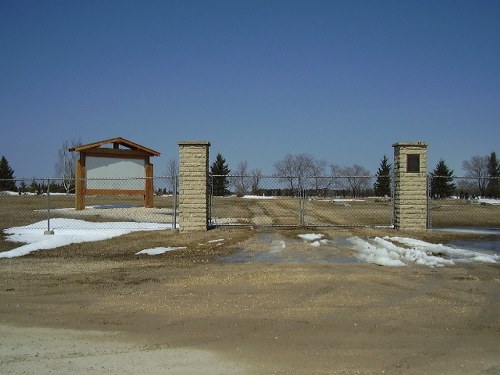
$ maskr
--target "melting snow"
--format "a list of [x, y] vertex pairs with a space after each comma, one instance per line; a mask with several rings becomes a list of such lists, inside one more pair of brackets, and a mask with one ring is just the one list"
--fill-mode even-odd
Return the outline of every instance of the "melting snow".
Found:
[[[9, 228], [4, 230], [6, 240], [26, 244], [9, 251], [0, 252], [0, 258], [9, 258], [22, 256], [35, 251], [52, 249], [73, 243], [104, 240], [132, 232], [171, 229], [171, 224], [149, 223], [120, 222], [118, 229], [115, 222], [97, 223], [71, 219], [54, 219], [50, 221], [55, 234], [45, 236], [43, 229], [47, 222], [43, 221], [22, 227]], [[499, 254], [459, 249], [439, 244], [434, 244], [415, 239], [395, 236], [382, 238], [362, 239], [356, 236], [348, 240], [354, 244], [358, 259], [370, 263], [389, 266], [404, 266], [410, 264], [415, 264], [436, 267], [452, 265], [463, 262], [499, 263]], [[317, 247], [329, 241], [323, 239], [324, 234], [299, 234], [300, 239], [306, 240], [310, 246]], [[157, 255], [165, 252], [183, 249], [182, 247], [159, 247], [141, 250], [137, 254]], [[279, 251], [286, 247], [284, 240], [274, 244], [273, 250]], [[222, 244], [223, 239], [209, 241]]]
[[186, 247], [157, 247], [155, 248], [145, 249], [140, 251], [135, 254], [138, 255], [143, 254], [150, 255], [158, 255], [162, 254], [166, 252], [184, 249], [186, 249]]
[[321, 239], [324, 235], [322, 234], [301, 234], [297, 236], [304, 240], [309, 241], [313, 241]]
[[51, 220], [51, 227], [54, 231], [54, 235], [45, 235], [42, 228], [46, 227], [46, 221], [43, 221], [22, 227], [15, 227], [3, 230], [6, 236], [6, 240], [16, 242], [27, 243], [10, 251], [0, 252], [0, 258], [12, 258], [26, 255], [34, 251], [52, 249], [73, 243], [99, 241], [108, 239], [137, 231], [145, 231], [171, 229], [171, 224], [129, 222], [119, 222], [119, 229], [116, 222], [98, 223], [72, 219], [63, 219], [59, 218]]
[[357, 256], [361, 261], [380, 265], [393, 266], [405, 266], [409, 264], [414, 264], [435, 267], [441, 267], [449, 265], [453, 265], [460, 262], [474, 262], [497, 263], [499, 258], [497, 254], [484, 253], [462, 249], [458, 249], [440, 244], [434, 244], [423, 241], [410, 238], [396, 237], [389, 237], [369, 239], [362, 239], [358, 237], [354, 237], [349, 240], [356, 246]]

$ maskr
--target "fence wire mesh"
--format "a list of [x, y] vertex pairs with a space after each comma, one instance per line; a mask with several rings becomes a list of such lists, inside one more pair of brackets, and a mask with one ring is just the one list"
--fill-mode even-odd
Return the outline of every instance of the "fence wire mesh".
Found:
[[429, 175], [428, 179], [429, 193], [429, 228], [465, 228], [469, 227], [490, 228], [500, 228], [500, 192], [498, 188], [499, 182], [499, 178], [481, 177], [458, 177]]
[[391, 196], [374, 197], [374, 185], [377, 178], [370, 176], [358, 176], [338, 177], [324, 176], [318, 177], [230, 176], [213, 175], [210, 180], [211, 202], [211, 220], [213, 225], [292, 226], [392, 226], [393, 209]]
[[[210, 176], [209, 184], [210, 198], [210, 223], [217, 226], [234, 225], [269, 226], [391, 226], [393, 222], [392, 186], [389, 177], [384, 181], [372, 176], [331, 176], [311, 177], [231, 176]], [[59, 228], [77, 229], [79, 224], [70, 220], [58, 221], [54, 219], [79, 219], [96, 223], [106, 223], [106, 227], [120, 228], [134, 222], [167, 224], [170, 228], [178, 225], [176, 192], [177, 177], [154, 177], [153, 207], [146, 208], [143, 194], [97, 195], [85, 196], [85, 210], [75, 210], [74, 180], [50, 179], [36, 179], [0, 180], [0, 231], [12, 227], [31, 225], [38, 226], [45, 231], [51, 223]], [[500, 200], [494, 188], [498, 186], [498, 181], [485, 178], [435, 176], [429, 175], [429, 227], [473, 227], [500, 228]], [[146, 179], [95, 179], [87, 182], [96, 190], [125, 190], [144, 186]], [[381, 183], [389, 186], [389, 193], [382, 197], [377, 189]], [[454, 186], [447, 194], [440, 190], [445, 179]]]
[[[124, 192], [131, 189], [145, 186], [145, 179], [95, 179], [86, 181], [93, 189], [105, 191], [104, 195], [96, 194], [85, 196], [85, 210], [75, 210], [74, 180], [64, 182], [60, 179], [10, 180], [16, 188], [0, 192], [0, 229], [29, 225], [33, 228], [47, 229], [51, 223], [61, 229], [78, 229], [79, 221], [55, 219], [78, 219], [98, 223], [103, 223], [103, 227], [119, 229], [131, 226], [123, 223], [162, 223], [174, 227], [177, 221], [176, 198], [174, 194], [177, 181], [177, 177], [153, 177], [154, 192], [152, 208], [146, 208], [144, 195], [138, 193], [111, 195], [108, 190], [115, 189]], [[99, 225], [94, 225], [94, 229], [99, 229]]]

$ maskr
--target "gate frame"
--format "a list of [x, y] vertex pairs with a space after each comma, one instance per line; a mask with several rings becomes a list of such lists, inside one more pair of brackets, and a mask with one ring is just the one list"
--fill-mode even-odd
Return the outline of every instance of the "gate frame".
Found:
[[[392, 227], [396, 229], [427, 229], [428, 224], [429, 204], [427, 176], [427, 142], [400, 142], [394, 144], [394, 164], [393, 175], [394, 193], [392, 201]], [[186, 141], [179, 143], [180, 153], [179, 214], [181, 230], [207, 230], [209, 225], [213, 225], [213, 197], [209, 183], [209, 170], [208, 159], [210, 143], [205, 141]], [[299, 204], [299, 226], [305, 226], [305, 203], [306, 192], [302, 191], [298, 194]]]
[[[244, 227], [258, 227], [281, 228], [316, 228], [320, 227], [331, 228], [338, 228], [342, 227], [346, 228], [351, 227], [381, 227], [394, 228], [394, 175], [390, 176], [392, 182], [391, 185], [391, 205], [390, 212], [391, 218], [389, 224], [333, 224], [307, 224], [306, 222], [308, 194], [307, 193], [308, 188], [299, 188], [295, 189], [297, 195], [289, 196], [289, 199], [293, 199], [298, 202], [297, 209], [297, 215], [298, 219], [297, 223], [283, 224], [275, 224], [263, 225], [248, 223], [218, 224], [216, 220], [212, 217], [212, 207], [214, 207], [213, 182], [213, 177], [246, 177], [248, 176], [232, 175], [213, 175], [209, 174], [208, 181], [209, 202], [208, 213], [208, 222], [211, 227], [235, 226]], [[372, 178], [376, 176], [349, 176], [349, 178]], [[270, 176], [269, 176], [263, 178], [267, 178], [283, 179], [280, 177]], [[336, 176], [332, 178], [347, 178], [347, 176]], [[308, 176], [302, 178], [317, 178], [318, 176]], [[301, 177], [287, 177], [296, 179], [300, 181]], [[333, 177], [331, 176], [319, 176], [320, 177]]]

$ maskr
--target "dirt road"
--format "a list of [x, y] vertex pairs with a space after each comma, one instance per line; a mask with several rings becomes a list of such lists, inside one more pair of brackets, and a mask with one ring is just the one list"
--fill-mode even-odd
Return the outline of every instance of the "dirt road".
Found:
[[[166, 242], [139, 234], [130, 235], [113, 242], [71, 245], [61, 249], [0, 262], [0, 362], [0, 373], [49, 373], [58, 368], [78, 373], [136, 373], [137, 365], [149, 373], [352, 374], [500, 374], [500, 265], [477, 264], [440, 268], [416, 267], [384, 267], [360, 263], [339, 262], [327, 263], [301, 262], [272, 263], [252, 262], [238, 263], [222, 262], [219, 256], [231, 254], [236, 243], [255, 241], [254, 232], [242, 230], [228, 231], [216, 230], [194, 236], [168, 234], [168, 244], [177, 246], [186, 245], [188, 250], [152, 257], [134, 255], [141, 246]], [[325, 231], [327, 237], [344, 236], [345, 232]], [[294, 234], [281, 233], [283, 239]], [[220, 238], [226, 241], [209, 242]]]

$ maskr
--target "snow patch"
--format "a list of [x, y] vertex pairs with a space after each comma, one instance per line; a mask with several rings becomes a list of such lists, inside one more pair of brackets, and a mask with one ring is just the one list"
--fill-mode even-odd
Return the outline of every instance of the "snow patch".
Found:
[[[51, 220], [51, 228], [55, 233], [52, 235], [45, 235], [42, 229], [47, 226], [46, 221], [41, 221], [27, 226], [5, 229], [6, 240], [14, 242], [27, 243], [10, 251], [0, 252], [0, 258], [10, 258], [23, 256], [35, 251], [53, 249], [74, 243], [97, 241], [109, 239], [129, 233], [139, 231], [145, 231], [171, 229], [171, 224], [127, 222], [120, 222], [120, 228], [116, 228], [116, 223], [111, 222], [105, 223], [101, 222], [97, 223], [80, 220], [56, 218]], [[77, 229], [67, 229], [69, 228], [79, 228]]]
[[166, 252], [178, 250], [186, 249], [186, 247], [157, 247], [155, 248], [151, 248], [142, 250], [136, 253], [136, 255], [139, 255], [144, 254], [153, 256], [162, 254]]
[[476, 200], [472, 200], [473, 203], [488, 205], [500, 205], [500, 199], [491, 199], [483, 198], [479, 198]]
[[497, 263], [499, 259], [498, 255], [454, 248], [440, 244], [434, 244], [412, 238], [396, 237], [390, 237], [367, 239], [363, 239], [356, 237], [350, 239], [350, 242], [355, 245], [357, 252], [357, 258], [364, 262], [388, 266], [405, 266], [409, 264], [414, 264], [432, 267], [441, 267], [453, 265], [459, 262], [470, 262]]
[[210, 240], [206, 243], [213, 243], [222, 242], [225, 240], [223, 239], [213, 239], [215, 240]]
[[319, 240], [325, 236], [322, 234], [317, 234], [311, 233], [313, 234], [299, 234], [298, 237], [304, 240], [308, 241], [312, 241]]
[[263, 200], [270, 199], [275, 199], [275, 197], [273, 196], [267, 196], [261, 195], [263, 196], [255, 195], [246, 195], [241, 198], [248, 199], [265, 199]]

